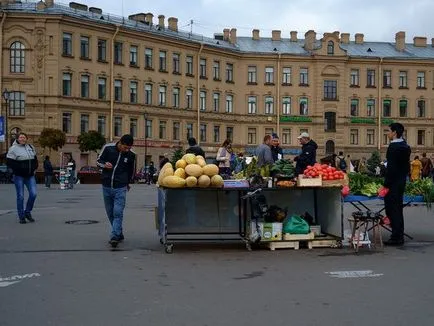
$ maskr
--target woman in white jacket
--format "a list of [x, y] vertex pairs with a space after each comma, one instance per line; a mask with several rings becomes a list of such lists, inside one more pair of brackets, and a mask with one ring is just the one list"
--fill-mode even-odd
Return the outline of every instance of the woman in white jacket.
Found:
[[223, 142], [222, 146], [219, 149], [216, 156], [216, 159], [218, 163], [219, 169], [219, 174], [222, 175], [230, 175], [231, 171], [230, 166], [230, 162], [232, 151], [231, 144], [231, 140], [227, 139]]

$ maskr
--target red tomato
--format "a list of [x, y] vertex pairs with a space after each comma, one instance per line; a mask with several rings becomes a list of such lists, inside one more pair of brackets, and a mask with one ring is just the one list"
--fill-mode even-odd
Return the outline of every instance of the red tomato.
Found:
[[329, 180], [328, 176], [327, 175], [323, 175], [322, 178], [322, 180]]
[[321, 168], [325, 169], [329, 167], [327, 164], [323, 164], [322, 163]]
[[309, 166], [308, 164], [307, 169], [312, 169], [313, 168], [310, 164]]

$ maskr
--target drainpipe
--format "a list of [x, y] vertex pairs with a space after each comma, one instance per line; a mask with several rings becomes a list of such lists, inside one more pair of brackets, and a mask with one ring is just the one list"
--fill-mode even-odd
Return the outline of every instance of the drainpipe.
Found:
[[281, 53], [278, 53], [277, 68], [277, 84], [276, 82], [277, 88], [276, 93], [277, 98], [276, 100], [277, 120], [277, 130], [276, 132], [279, 136], [280, 134], [280, 89], [281, 85], [280, 80], [280, 69], [281, 57]]
[[116, 26], [116, 30], [111, 40], [111, 48], [110, 69], [110, 124], [109, 122], [110, 130], [110, 142], [114, 141], [113, 140], [113, 132], [114, 124], [113, 126], [114, 114], [114, 46], [115, 38], [117, 35], [119, 31], [119, 26]]
[[[0, 27], [0, 48], [1, 46], [0, 53], [0, 92], [4, 91], [3, 90], [3, 40], [3, 30], [4, 22], [6, 18], [6, 13], [7, 12], [3, 11], [2, 20], [1, 18]], [[8, 127], [6, 119], [5, 122], [5, 135], [7, 135], [8, 131], [7, 129]], [[0, 116], [2, 112], [2, 110], [3, 102], [0, 98]], [[8, 116], [6, 113], [4, 117]], [[8, 110], [7, 106], [5, 110]], [[6, 143], [6, 147], [7, 149], [7, 145]], [[6, 139], [8, 138], [7, 136]]]
[[201, 57], [200, 56], [202, 52], [203, 48], [203, 43], [201, 43], [200, 46], [197, 59], [197, 75], [196, 79], [197, 83], [197, 143], [200, 144], [200, 61]]
[[382, 94], [381, 91], [382, 87], [381, 84], [382, 68], [383, 58], [380, 58], [379, 64], [379, 68], [378, 87], [378, 138], [378, 151], [382, 150], [381, 149], [381, 125], [382, 121], [381, 116], [381, 104], [382, 106], [381, 98]]

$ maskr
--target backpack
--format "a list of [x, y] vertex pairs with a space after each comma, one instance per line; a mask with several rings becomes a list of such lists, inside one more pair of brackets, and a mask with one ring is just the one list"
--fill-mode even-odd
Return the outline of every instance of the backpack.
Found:
[[343, 158], [339, 158], [339, 169], [343, 171], [347, 169], [347, 165], [345, 159]]

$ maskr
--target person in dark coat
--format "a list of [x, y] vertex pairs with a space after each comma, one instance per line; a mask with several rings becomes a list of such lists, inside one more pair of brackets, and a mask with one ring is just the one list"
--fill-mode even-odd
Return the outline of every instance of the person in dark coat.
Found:
[[296, 161], [295, 175], [303, 174], [304, 171], [308, 165], [312, 165], [316, 163], [316, 152], [318, 145], [312, 140], [307, 132], [302, 132], [298, 138], [302, 147], [302, 153], [294, 158], [294, 161]]
[[283, 151], [281, 147], [280, 146], [279, 138], [277, 134], [275, 133], [272, 134], [271, 151], [274, 163], [280, 159], [283, 159]]
[[52, 181], [53, 173], [53, 169], [51, 161], [49, 156], [45, 156], [45, 158], [43, 164], [44, 172], [45, 186], [46, 188], [50, 188]]
[[191, 153], [197, 155], [201, 155], [205, 160], [205, 153], [202, 148], [198, 145], [196, 139], [193, 137], [192, 137], [188, 139], [189, 148], [186, 151], [186, 153]]

